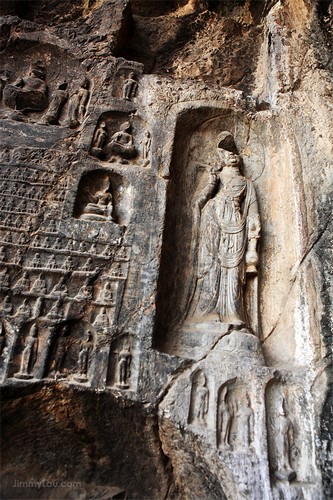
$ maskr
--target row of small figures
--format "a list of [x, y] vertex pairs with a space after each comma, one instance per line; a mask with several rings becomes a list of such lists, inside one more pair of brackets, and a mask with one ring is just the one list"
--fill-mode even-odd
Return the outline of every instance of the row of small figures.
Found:
[[13, 183], [4, 182], [1, 187], [2, 189], [2, 194], [8, 196], [13, 196], [16, 198], [22, 198], [36, 201], [40, 201], [46, 193], [46, 189], [43, 185], [39, 186], [33, 185], [27, 189], [25, 184], [18, 186], [17, 182]]
[[[43, 273], [42, 273], [31, 283], [28, 272], [24, 272], [21, 278], [18, 279], [11, 289], [13, 295], [23, 295], [35, 297], [42, 296], [49, 298], [68, 297], [70, 300], [68, 289], [66, 285], [66, 278], [62, 276], [57, 283], [53, 286], [49, 292]], [[101, 304], [114, 305], [115, 301], [115, 291], [111, 282], [106, 280], [95, 301], [96, 304]], [[78, 301], [87, 300], [92, 300], [93, 296], [93, 288], [87, 281], [79, 290], [77, 294], [72, 299]], [[10, 277], [7, 268], [0, 273], [0, 291], [7, 292], [10, 288]]]
[[[103, 245], [104, 247], [103, 251], [100, 250], [99, 244], [95, 243], [88, 243], [84, 241], [80, 241], [71, 239], [64, 240], [58, 236], [53, 243], [48, 236], [44, 237], [43, 241], [41, 235], [36, 235], [33, 240], [30, 246], [40, 250], [47, 250], [52, 249], [52, 251], [59, 251], [56, 253], [69, 252], [75, 255], [93, 255], [94, 257], [109, 258], [115, 254], [116, 247], [112, 245]], [[8, 231], [2, 236], [0, 236], [2, 242], [6, 243], [10, 243], [16, 246], [28, 246], [27, 239], [24, 233], [21, 233], [20, 236], [13, 241], [12, 233]], [[117, 260], [126, 261], [129, 259], [128, 252], [126, 247], [121, 247], [117, 252]], [[2, 250], [4, 246], [0, 246], [0, 254], [5, 252]]]
[[0, 171], [0, 180], [8, 181], [12, 182], [15, 181], [44, 186], [49, 186], [55, 179], [56, 175], [50, 172], [44, 171], [40, 172], [34, 169], [30, 172], [24, 168], [2, 168]]
[[[69, 374], [65, 367], [66, 358], [73, 344], [73, 340], [67, 333], [67, 328], [64, 332], [58, 340], [56, 347], [54, 358], [52, 362], [50, 371], [55, 373], [56, 380], [66, 379], [70, 375], [75, 382], [84, 383], [88, 382], [88, 374], [95, 347], [94, 342], [94, 336], [91, 330], [87, 331], [80, 343], [75, 374]], [[34, 366], [36, 362], [38, 347], [38, 326], [35, 324], [30, 327], [29, 333], [25, 341], [23, 350], [21, 355], [19, 372], [15, 373], [14, 377], [18, 379], [28, 380], [34, 378]], [[124, 346], [118, 351], [114, 353], [117, 354], [117, 360], [115, 378], [115, 384], [118, 388], [125, 389], [129, 389], [129, 382], [131, 374], [131, 367], [132, 355], [129, 346]], [[1, 355], [5, 341], [2, 330], [0, 333], [0, 355]]]
[[3, 212], [8, 212], [16, 214], [25, 214], [29, 215], [31, 214], [35, 214], [37, 209], [39, 209], [40, 204], [39, 200], [36, 204], [36, 200], [27, 200], [24, 198], [21, 199], [17, 205], [12, 197], [7, 200], [3, 198], [0, 204], [0, 209]]
[[28, 220], [21, 215], [13, 214], [8, 214], [8, 215], [0, 213], [0, 227], [7, 229], [15, 229], [28, 231], [32, 231], [33, 227], [32, 224], [31, 217], [35, 217], [38, 216], [38, 213], [29, 214], [29, 218]]

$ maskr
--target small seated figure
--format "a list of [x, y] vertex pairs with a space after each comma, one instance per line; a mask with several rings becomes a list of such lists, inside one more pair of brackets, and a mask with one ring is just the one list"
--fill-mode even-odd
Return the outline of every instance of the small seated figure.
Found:
[[48, 99], [47, 95], [48, 89], [45, 82], [46, 70], [45, 65], [40, 61], [38, 61], [32, 65], [29, 76], [21, 78], [12, 84], [6, 84], [3, 91], [4, 103], [10, 108], [24, 112], [35, 111], [40, 111], [46, 109], [48, 105]]
[[94, 326], [95, 330], [107, 332], [111, 327], [110, 319], [109, 318], [106, 312], [106, 308], [102, 307], [100, 311], [97, 315], [94, 321]]
[[15, 316], [20, 317], [23, 319], [29, 318], [31, 315], [31, 309], [28, 303], [27, 299], [25, 299], [21, 305], [19, 307], [16, 312]]
[[109, 155], [116, 154], [126, 159], [132, 159], [137, 155], [137, 151], [134, 144], [133, 137], [131, 132], [132, 128], [130, 122], [126, 122], [122, 124], [121, 123], [119, 131], [114, 134], [111, 138], [106, 148], [106, 153]]
[[110, 282], [106, 282], [102, 291], [101, 292], [99, 301], [107, 304], [113, 303], [114, 296], [111, 283]]
[[0, 291], [7, 291], [10, 285], [10, 277], [7, 267], [0, 272]]
[[13, 259], [13, 263], [17, 265], [21, 265], [23, 260], [23, 257], [22, 250], [19, 248], [16, 253], [16, 254]]
[[87, 284], [82, 285], [79, 290], [75, 297], [75, 300], [79, 301], [90, 300], [92, 297], [92, 287], [90, 286], [86, 283]]
[[36, 253], [33, 258], [30, 265], [31, 265], [32, 268], [40, 268], [41, 266], [41, 261], [40, 254], [38, 253]]
[[57, 267], [56, 259], [54, 254], [51, 254], [47, 262], [46, 267], [49, 269], [56, 269]]
[[11, 301], [11, 299], [9, 295], [7, 295], [4, 299], [2, 306], [2, 312], [4, 315], [8, 315], [12, 314], [13, 308]]
[[82, 216], [81, 214], [80, 219], [84, 220], [101, 221], [114, 221], [112, 214], [113, 210], [113, 201], [111, 192], [109, 190], [109, 185], [104, 189], [102, 189], [96, 192], [96, 193], [93, 197], [93, 202], [87, 204], [83, 211]]
[[93, 262], [91, 258], [88, 258], [84, 265], [82, 266], [82, 270], [84, 271], [88, 271], [88, 272], [93, 270], [93, 267], [92, 266]]
[[69, 271], [73, 269], [73, 258], [71, 256], [67, 256], [65, 260], [62, 265], [62, 269]]
[[61, 277], [58, 283], [56, 283], [50, 293], [51, 296], [63, 296], [61, 297], [68, 295], [68, 290], [66, 285], [65, 284], [65, 277]]
[[33, 284], [30, 291], [32, 293], [42, 294], [46, 294], [47, 290], [46, 284], [44, 279], [43, 274], [40, 274]]
[[53, 320], [58, 320], [62, 319], [64, 315], [62, 309], [62, 300], [60, 297], [52, 306], [47, 315], [47, 318]]
[[29, 290], [30, 286], [30, 282], [28, 273], [26, 272], [24, 272], [22, 276], [16, 283], [13, 288], [13, 293], [14, 295], [18, 295]]
[[94, 156], [99, 157], [99, 158], [104, 156], [103, 148], [107, 142], [108, 137], [108, 133], [106, 124], [103, 120], [101, 122], [95, 133], [91, 152]]

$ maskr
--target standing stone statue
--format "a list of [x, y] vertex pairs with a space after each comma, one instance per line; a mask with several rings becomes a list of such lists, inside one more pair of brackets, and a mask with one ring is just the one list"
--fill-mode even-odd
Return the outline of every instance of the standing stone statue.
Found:
[[80, 85], [80, 88], [75, 91], [71, 96], [69, 102], [68, 112], [69, 116], [69, 128], [75, 128], [81, 124], [84, 118], [85, 113], [89, 98], [89, 82], [87, 78], [84, 78]]
[[25, 346], [23, 350], [21, 358], [20, 371], [14, 375], [15, 378], [28, 379], [33, 378], [33, 374], [30, 373], [33, 366], [36, 360], [37, 352], [38, 348], [37, 331], [37, 325], [34, 324], [31, 328], [28, 335], [26, 339]]
[[251, 407], [250, 397], [246, 392], [245, 398], [237, 402], [237, 406], [235, 416], [237, 423], [237, 442], [240, 447], [247, 448], [250, 446], [253, 441], [254, 435], [254, 413]]
[[284, 398], [280, 398], [275, 409], [275, 413], [271, 421], [271, 425], [274, 442], [274, 455], [272, 458], [271, 456], [275, 471], [274, 473], [277, 480], [286, 480], [290, 481], [296, 477], [296, 473], [292, 468], [290, 462], [290, 455], [291, 447], [294, 442], [294, 438], [293, 425], [286, 412], [286, 402]]
[[230, 448], [230, 443], [229, 441], [230, 437], [230, 432], [232, 420], [232, 413], [227, 400], [228, 392], [228, 387], [224, 386], [220, 392], [219, 397], [218, 403], [217, 430], [217, 440], [219, 448]]
[[104, 155], [103, 149], [106, 144], [108, 139], [108, 135], [107, 126], [105, 122], [106, 121], [101, 121], [94, 135], [91, 153], [95, 156], [100, 157]]
[[252, 182], [244, 177], [240, 171], [241, 159], [237, 152], [233, 136], [228, 132], [222, 132], [219, 137], [218, 150], [221, 160], [220, 166], [211, 169], [206, 187], [201, 192], [196, 202], [196, 219], [199, 225], [196, 283], [187, 308], [191, 317], [200, 318], [202, 322], [211, 321], [224, 323], [240, 328], [248, 326], [248, 320], [245, 313], [244, 294], [245, 285], [248, 274], [254, 275], [257, 271], [258, 257], [256, 246], [260, 231], [260, 224], [255, 190]]
[[54, 125], [58, 125], [59, 123], [58, 121], [63, 107], [66, 102], [68, 98], [68, 90], [67, 92], [68, 83], [63, 81], [58, 87], [58, 89], [53, 92], [49, 106], [45, 115], [44, 120], [46, 124]]
[[79, 355], [78, 360], [78, 375], [75, 375], [75, 380], [79, 382], [85, 382], [87, 379], [87, 375], [90, 357], [92, 349], [93, 349], [92, 334], [90, 330], [88, 330], [83, 341], [81, 343]]
[[129, 387], [128, 381], [130, 374], [130, 370], [131, 356], [129, 347], [125, 348], [125, 347], [119, 352], [118, 357], [118, 363], [117, 367], [118, 371], [118, 383], [117, 385], [123, 389], [125, 389]]
[[135, 78], [136, 78], [135, 72], [131, 72], [128, 79], [126, 79], [124, 84], [123, 91], [123, 98], [127, 100], [131, 100], [136, 94], [138, 87], [138, 83]]
[[190, 407], [189, 422], [196, 425], [205, 425], [206, 421], [206, 417], [208, 412], [209, 406], [209, 391], [207, 387], [207, 380], [205, 374], [199, 370], [199, 373], [195, 374], [193, 379], [192, 386], [191, 403]]

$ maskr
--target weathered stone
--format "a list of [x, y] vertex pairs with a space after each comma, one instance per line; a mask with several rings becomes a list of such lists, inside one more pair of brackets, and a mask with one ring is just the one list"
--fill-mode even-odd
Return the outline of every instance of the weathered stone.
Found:
[[332, 497], [332, 196], [332, 97], [333, 93], [332, 34], [332, 2], [315, 0], [229, 1], [66, 0], [21, 2], [2, 0], [0, 25], [2, 66], [0, 74], [0, 181], [2, 192], [0, 223], [0, 369], [3, 421], [2, 482], [3, 498], [88, 498], [327, 499]]

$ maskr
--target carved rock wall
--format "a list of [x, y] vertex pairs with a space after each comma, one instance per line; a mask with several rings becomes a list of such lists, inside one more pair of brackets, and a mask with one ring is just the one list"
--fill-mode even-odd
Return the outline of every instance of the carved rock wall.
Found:
[[[332, 380], [332, 94], [332, 2], [311, 0], [257, 1], [202, 1], [96, 0], [15, 2], [3, 0], [1, 7], [0, 138], [0, 180], [2, 191], [0, 223], [0, 371], [3, 399], [3, 496], [7, 498], [245, 498], [326, 499], [332, 495]], [[198, 206], [199, 197], [213, 179], [225, 188], [218, 138], [222, 131], [230, 131], [242, 161], [241, 173], [247, 188], [232, 197], [241, 214], [246, 204], [246, 190], [255, 189], [262, 230], [252, 238], [259, 254], [258, 273], [218, 279], [226, 288], [217, 292], [216, 277], [224, 265], [217, 251], [208, 259], [203, 243], [209, 234], [216, 240], [217, 231], [203, 226], [207, 200]], [[215, 280], [201, 287], [206, 296], [215, 292], [224, 300], [240, 282], [247, 324], [214, 317], [211, 311], [198, 319], [194, 313], [199, 310], [202, 262]], [[50, 486], [42, 488], [24, 481], [51, 481]]]

